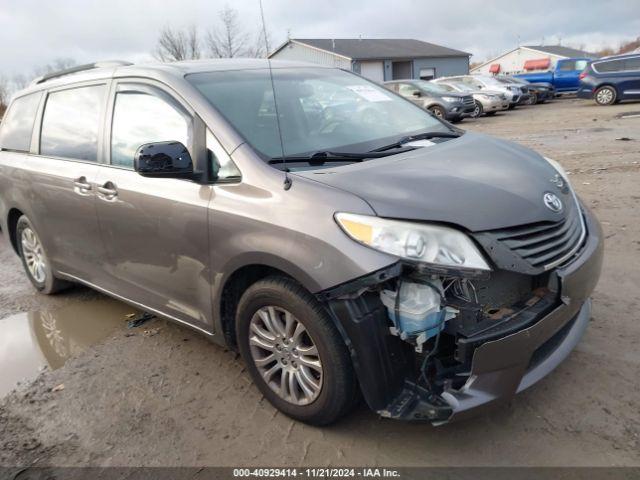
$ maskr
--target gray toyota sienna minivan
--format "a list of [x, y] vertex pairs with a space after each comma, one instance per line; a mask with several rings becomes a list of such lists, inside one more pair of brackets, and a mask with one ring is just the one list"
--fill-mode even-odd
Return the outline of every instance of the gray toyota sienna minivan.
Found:
[[481, 407], [505, 401], [551, 372], [576, 345], [590, 320], [590, 295], [600, 275], [603, 233], [596, 219], [576, 196], [559, 164], [519, 145], [453, 128], [405, 99], [357, 75], [339, 69], [292, 62], [236, 59], [137, 66], [108, 61], [43, 76], [13, 99], [0, 129], [0, 223], [36, 289], [49, 295], [73, 283], [84, 284], [143, 309], [198, 330], [216, 342], [239, 350], [258, 388], [281, 412], [307, 423], [328, 424], [347, 412], [361, 395], [373, 410], [386, 417], [441, 423], [469, 416]]

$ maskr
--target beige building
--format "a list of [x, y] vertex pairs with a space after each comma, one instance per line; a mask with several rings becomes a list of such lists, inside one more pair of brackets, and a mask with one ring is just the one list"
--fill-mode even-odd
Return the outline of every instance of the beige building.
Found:
[[481, 74], [511, 74], [522, 73], [532, 70], [550, 69], [554, 68], [557, 61], [561, 59], [580, 57], [596, 58], [597, 56], [591, 53], [580, 50], [558, 45], [550, 45], [548, 46], [521, 46], [492, 59], [472, 69], [470, 73]]

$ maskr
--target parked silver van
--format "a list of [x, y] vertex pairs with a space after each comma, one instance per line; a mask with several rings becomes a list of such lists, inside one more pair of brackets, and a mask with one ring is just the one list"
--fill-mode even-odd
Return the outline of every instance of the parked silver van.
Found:
[[0, 226], [24, 264], [27, 275], [37, 290], [49, 295], [77, 282], [199, 331], [216, 342], [239, 350], [258, 388], [277, 408], [295, 419], [321, 426], [347, 413], [361, 393], [368, 405], [382, 416], [440, 423], [469, 416], [481, 406], [503, 402], [551, 372], [576, 345], [590, 320], [590, 295], [600, 275], [603, 234], [596, 219], [574, 193], [560, 164], [516, 144], [456, 129], [392, 92], [350, 72], [316, 65], [279, 61], [233, 59], [136, 66], [116, 62], [84, 66], [42, 77], [13, 99], [0, 128]]

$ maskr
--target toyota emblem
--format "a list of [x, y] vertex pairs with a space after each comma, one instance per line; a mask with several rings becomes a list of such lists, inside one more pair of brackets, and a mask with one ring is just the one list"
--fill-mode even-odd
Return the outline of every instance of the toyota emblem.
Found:
[[556, 195], [548, 192], [544, 194], [543, 199], [545, 206], [555, 213], [561, 212], [563, 208], [562, 200]]

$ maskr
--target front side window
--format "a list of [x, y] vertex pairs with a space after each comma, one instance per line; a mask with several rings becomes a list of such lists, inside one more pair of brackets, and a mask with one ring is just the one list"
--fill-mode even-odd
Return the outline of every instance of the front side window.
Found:
[[640, 71], [640, 57], [637, 57], [633, 58], [629, 58], [625, 60], [624, 61], [624, 69], [628, 71]]
[[136, 91], [125, 91], [116, 93], [112, 125], [111, 144], [111, 164], [117, 166], [128, 168], [133, 168], [133, 161], [136, 150], [143, 144], [155, 142], [172, 141], [180, 142], [188, 148], [190, 144], [190, 120], [187, 116], [163, 99], [149, 93]]
[[386, 89], [351, 73], [336, 69], [310, 67], [273, 69], [274, 92], [268, 69], [260, 69], [210, 72], [192, 74], [185, 76], [247, 141], [259, 153], [267, 159], [293, 155], [305, 155], [320, 151], [366, 152], [386, 145], [392, 140], [423, 131], [449, 131], [448, 127], [417, 106], [394, 95]]
[[212, 133], [207, 128], [206, 135], [207, 152], [211, 165], [211, 170], [214, 177], [217, 181], [222, 181], [239, 180], [241, 177], [241, 173], [231, 158], [216, 139], [214, 137]]
[[24, 96], [15, 99], [7, 111], [1, 124], [0, 135], [0, 148], [7, 150], [26, 152], [30, 150], [31, 139], [36, 115], [42, 93], [40, 92]]
[[40, 154], [45, 155], [96, 162], [98, 149], [98, 136], [100, 128], [100, 118], [106, 89], [104, 85], [73, 88], [49, 93], [46, 103], [42, 123], [40, 146]]
[[586, 60], [577, 60], [575, 64], [575, 70], [580, 70], [580, 71], [584, 70], [587, 66], [588, 65], [588, 61]]

